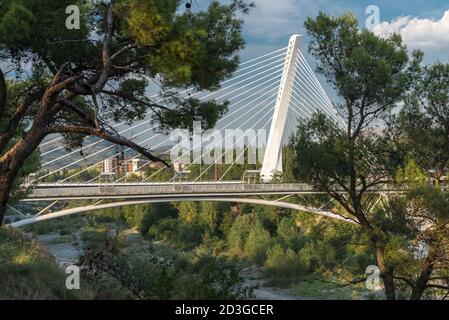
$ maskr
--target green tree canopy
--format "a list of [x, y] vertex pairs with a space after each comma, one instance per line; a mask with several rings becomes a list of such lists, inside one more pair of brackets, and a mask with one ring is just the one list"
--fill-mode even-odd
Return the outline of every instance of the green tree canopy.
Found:
[[351, 12], [338, 17], [331, 17], [321, 12], [315, 19], [307, 19], [305, 26], [311, 38], [309, 51], [318, 61], [317, 71], [323, 74], [338, 95], [337, 108], [344, 119], [344, 126], [329, 119], [324, 115], [319, 113], [300, 127], [297, 135], [292, 141], [296, 159], [294, 174], [298, 179], [312, 183], [329, 194], [344, 210], [343, 214], [350, 216], [358, 223], [371, 241], [385, 286], [388, 299], [395, 299], [395, 290], [392, 270], [385, 259], [385, 247], [384, 236], [370, 212], [370, 207], [374, 199], [370, 192], [378, 189], [392, 178], [397, 160], [397, 155], [393, 145], [383, 136], [381, 128], [383, 121], [413, 86], [416, 73], [423, 58], [421, 52], [414, 52], [411, 60], [405, 45], [397, 34], [383, 39], [367, 29], [359, 29], [357, 20]]
[[[14, 101], [5, 81], [5, 74], [12, 70], [0, 70], [0, 122], [5, 124], [0, 133], [0, 218], [1, 222], [12, 184], [20, 169], [45, 137], [50, 134], [62, 134], [71, 147], [80, 145], [84, 136], [95, 136], [133, 149], [151, 160], [160, 161], [151, 151], [119, 135], [108, 120], [132, 122], [145, 117], [149, 112], [161, 131], [176, 127], [191, 128], [193, 119], [201, 121], [204, 128], [210, 128], [226, 110], [228, 102], [202, 101], [190, 97], [184, 98], [179, 94], [179, 89], [206, 90], [216, 89], [221, 81], [235, 71], [239, 62], [238, 52], [244, 45], [241, 33], [242, 21], [237, 14], [246, 13], [251, 6], [243, 0], [233, 0], [224, 5], [214, 0], [206, 10], [194, 12], [182, 10], [180, 0], [121, 0], [99, 1], [5, 0], [0, 3], [0, 56], [3, 62], [14, 62], [16, 71], [27, 72], [26, 87]], [[79, 29], [66, 28], [66, 20], [77, 19], [65, 13], [68, 6], [77, 6], [80, 12]], [[146, 93], [149, 84], [158, 84], [166, 99], [164, 103], [149, 98]], [[28, 63], [32, 67], [23, 71], [23, 66]], [[16, 136], [22, 137], [14, 142]]]

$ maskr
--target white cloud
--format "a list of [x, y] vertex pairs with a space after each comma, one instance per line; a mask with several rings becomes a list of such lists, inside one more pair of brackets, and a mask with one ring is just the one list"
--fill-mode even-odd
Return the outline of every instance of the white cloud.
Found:
[[437, 60], [444, 61], [449, 61], [449, 11], [448, 9], [440, 20], [422, 19], [409, 16], [398, 18], [390, 22], [384, 22], [375, 27], [373, 31], [377, 34], [385, 37], [392, 33], [397, 33], [401, 35], [404, 41], [410, 49], [420, 49], [424, 51], [426, 56], [426, 61], [433, 61]]

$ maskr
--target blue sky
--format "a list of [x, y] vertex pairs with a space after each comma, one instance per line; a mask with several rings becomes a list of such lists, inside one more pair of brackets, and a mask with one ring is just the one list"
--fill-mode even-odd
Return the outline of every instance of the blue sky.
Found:
[[[437, 60], [449, 62], [449, 0], [381, 0], [377, 1], [373, 0], [253, 0], [256, 6], [245, 19], [246, 24], [244, 31], [247, 47], [242, 54], [243, 61], [278, 48], [285, 46], [290, 35], [294, 33], [305, 33], [303, 26], [304, 20], [309, 16], [316, 16], [320, 10], [333, 15], [339, 15], [346, 11], [353, 11], [359, 19], [361, 26], [363, 26], [366, 18], [365, 9], [370, 5], [375, 5], [379, 7], [381, 24], [377, 31], [384, 35], [394, 31], [402, 34], [407, 45], [413, 49], [419, 48], [424, 50], [426, 54], [426, 62], [432, 62]], [[193, 0], [200, 6], [209, 0]]]
[[[425, 54], [425, 63], [433, 63], [437, 61], [449, 63], [449, 0], [330, 0], [252, 0], [256, 6], [245, 18], [244, 35], [247, 44], [245, 49], [241, 52], [241, 60], [245, 61], [286, 46], [291, 35], [297, 33], [305, 35], [305, 42], [302, 49], [313, 69], [316, 62], [306, 53], [308, 39], [303, 25], [306, 17], [314, 17], [321, 11], [334, 15], [340, 15], [346, 11], [351, 11], [358, 17], [360, 26], [364, 27], [367, 16], [366, 11], [368, 6], [375, 5], [379, 8], [380, 18], [380, 23], [373, 31], [382, 36], [387, 36], [392, 32], [400, 33], [410, 50], [417, 49], [423, 50]], [[205, 9], [212, 0], [193, 0], [193, 9]], [[336, 99], [335, 94], [321, 75], [317, 75], [320, 81], [331, 98]], [[225, 3], [231, 0], [220, 0]]]

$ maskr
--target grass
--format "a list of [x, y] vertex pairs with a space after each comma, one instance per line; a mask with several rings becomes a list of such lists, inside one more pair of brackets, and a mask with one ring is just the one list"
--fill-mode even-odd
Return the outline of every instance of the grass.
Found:
[[318, 299], [329, 300], [350, 300], [369, 299], [374, 298], [364, 286], [363, 283], [349, 286], [341, 286], [334, 283], [330, 283], [331, 279], [323, 278], [322, 279], [316, 278], [305, 278], [291, 286], [291, 292], [293, 295]]
[[19, 231], [7, 228], [0, 228], [0, 299], [9, 299], [16, 300], [31, 299], [35, 300], [50, 299], [81, 299], [90, 297], [88, 290], [82, 288], [81, 290], [68, 290], [65, 285], [66, 275], [58, 266], [53, 258], [37, 242], [26, 240]]

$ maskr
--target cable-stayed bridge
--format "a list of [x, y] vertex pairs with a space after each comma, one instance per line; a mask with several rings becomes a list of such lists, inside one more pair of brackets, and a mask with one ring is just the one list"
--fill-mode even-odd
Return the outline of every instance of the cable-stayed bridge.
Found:
[[[254, 135], [245, 135], [234, 137], [241, 148], [225, 150], [225, 154], [231, 152], [232, 162], [212, 181], [204, 181], [205, 173], [221, 162], [222, 156], [213, 158], [195, 177], [189, 177], [189, 181], [177, 182], [175, 175], [164, 182], [155, 181], [167, 168], [162, 166], [137, 183], [126, 183], [126, 174], [102, 184], [101, 173], [83, 182], [75, 183], [83, 174], [96, 168], [106, 160], [115, 158], [129, 152], [130, 148], [117, 151], [114, 145], [102, 145], [102, 141], [94, 141], [69, 152], [64, 152], [64, 146], [60, 145], [63, 137], [56, 137], [41, 144], [41, 154], [45, 159], [40, 168], [48, 171], [27, 182], [32, 186], [32, 191], [24, 201], [55, 201], [35, 216], [10, 225], [19, 226], [69, 214], [125, 205], [166, 201], [224, 201], [257, 203], [307, 211], [345, 220], [338, 215], [318, 209], [295, 205], [281, 201], [286, 197], [297, 194], [318, 193], [313, 187], [303, 184], [293, 184], [271, 183], [277, 172], [282, 172], [282, 147], [300, 123], [319, 111], [323, 113], [344, 129], [345, 125], [301, 51], [301, 36], [293, 35], [290, 39], [288, 46], [242, 63], [232, 78], [223, 81], [219, 89], [212, 92], [196, 92], [188, 90], [177, 93], [183, 97], [194, 97], [202, 101], [214, 100], [218, 102], [229, 101], [228, 112], [217, 121], [216, 129], [222, 131], [233, 129], [244, 133], [254, 129]], [[159, 125], [154, 123], [153, 114], [149, 112], [148, 117], [131, 125], [116, 123], [111, 126], [121, 135], [126, 136], [140, 145], [154, 150], [170, 148], [173, 142], [168, 135], [157, 131]], [[230, 178], [231, 169], [242, 161], [254, 145], [258, 151], [265, 149], [259, 170], [253, 170], [253, 174], [259, 174], [261, 183], [243, 183]], [[208, 142], [204, 152], [204, 141], [191, 145], [192, 152], [199, 147], [200, 153], [194, 153], [194, 160], [182, 167], [184, 174], [195, 165], [202, 164], [202, 159], [209, 154], [211, 149], [222, 148], [225, 138]], [[43, 214], [59, 200], [86, 199], [98, 200], [94, 205], [47, 214]], [[77, 168], [82, 168], [50, 184], [46, 180], [56, 173]], [[162, 104], [168, 99], [159, 93], [148, 97], [156, 102]], [[274, 201], [259, 198], [264, 195], [277, 195], [282, 197]], [[114, 203], [100, 204], [105, 200], [119, 200]], [[126, 161], [138, 159], [140, 155], [134, 155]], [[80, 155], [80, 151], [88, 151], [88, 155]], [[262, 149], [256, 141], [264, 142]], [[369, 165], [377, 165], [372, 161], [368, 160]], [[176, 161], [170, 161], [170, 166], [174, 165]], [[137, 170], [148, 164], [142, 164]], [[259, 199], [250, 198], [258, 195]]]

